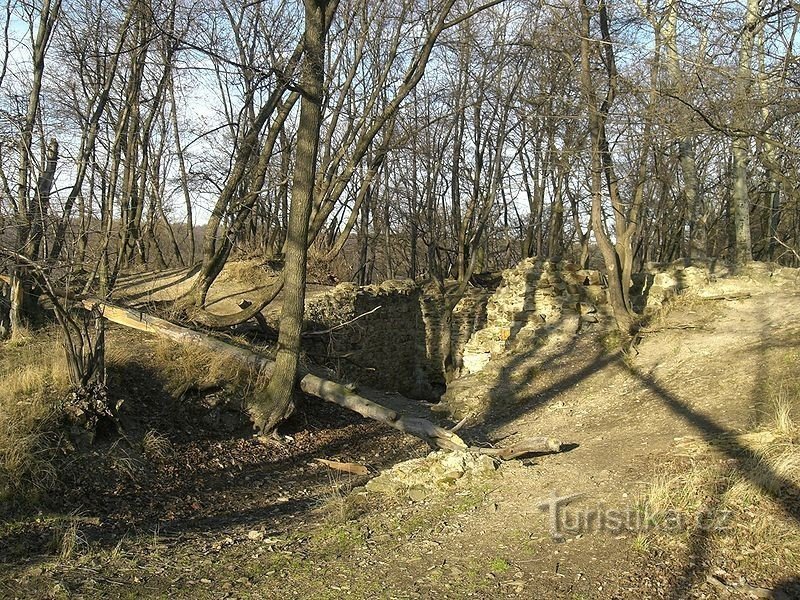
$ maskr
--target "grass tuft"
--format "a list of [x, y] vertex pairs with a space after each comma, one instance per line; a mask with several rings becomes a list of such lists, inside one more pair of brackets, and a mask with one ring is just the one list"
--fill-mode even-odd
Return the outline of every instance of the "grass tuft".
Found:
[[148, 430], [144, 435], [142, 439], [142, 450], [145, 457], [152, 462], [163, 462], [172, 455], [172, 445], [168, 438], [164, 435], [154, 430]]
[[0, 388], [0, 500], [34, 501], [40, 493], [50, 488], [56, 479], [56, 470], [52, 463], [58, 439], [56, 431], [60, 406], [70, 386], [62, 346], [50, 343], [53, 336], [42, 336], [38, 339], [32, 338], [25, 344], [4, 344], [0, 353], [0, 379], [4, 383]]
[[169, 391], [177, 397], [190, 388], [203, 389], [228, 386], [244, 392], [248, 391], [257, 379], [248, 367], [233, 359], [221, 359], [217, 353], [183, 344], [179, 344], [165, 340], [158, 340], [155, 345], [154, 361], [167, 384]]
[[55, 552], [62, 561], [68, 561], [72, 559], [78, 554], [84, 552], [88, 548], [88, 544], [83, 534], [78, 526], [78, 519], [72, 518], [65, 518], [58, 521], [53, 533], [53, 548]]
[[791, 396], [786, 385], [781, 385], [772, 400], [773, 426], [776, 433], [783, 436], [794, 437], [796, 430], [796, 425], [793, 420], [793, 404]]

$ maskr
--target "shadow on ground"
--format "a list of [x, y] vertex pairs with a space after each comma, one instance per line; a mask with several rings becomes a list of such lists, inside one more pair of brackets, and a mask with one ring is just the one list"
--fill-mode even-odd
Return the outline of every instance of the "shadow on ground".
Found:
[[[50, 559], [58, 552], [57, 538], [65, 520], [76, 523], [83, 541], [94, 549], [112, 548], [122, 540], [142, 535], [184, 539], [198, 535], [211, 540], [241, 528], [280, 529], [289, 518], [294, 524], [312, 509], [339, 494], [339, 488], [362, 484], [369, 478], [333, 472], [313, 460], [318, 457], [363, 463], [374, 471], [419, 454], [422, 444], [346, 410], [314, 398], [299, 398], [296, 414], [280, 430], [286, 441], [279, 443], [254, 438], [249, 421], [242, 419], [237, 423], [220, 421], [214, 411], [197, 400], [170, 397], [159, 374], [143, 361], [127, 365], [124, 370], [110, 373], [110, 394], [123, 400], [124, 437], [115, 436], [66, 455], [60, 462], [60, 486], [34, 511], [17, 510], [0, 529], [0, 565], [31, 564]], [[159, 447], [148, 452], [146, 436], [158, 431]]]

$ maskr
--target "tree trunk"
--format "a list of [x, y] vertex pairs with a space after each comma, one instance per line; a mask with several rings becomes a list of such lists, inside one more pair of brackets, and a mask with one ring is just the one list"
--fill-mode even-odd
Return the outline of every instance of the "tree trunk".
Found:
[[752, 244], [751, 239], [749, 206], [750, 208], [747, 173], [748, 153], [748, 143], [746, 137], [734, 137], [732, 150], [733, 164], [733, 191], [731, 199], [733, 211], [735, 248], [734, 253], [734, 260], [737, 266], [745, 265], [752, 260]]
[[[301, 368], [299, 374], [299, 387], [303, 392], [336, 404], [401, 431], [425, 440], [432, 446], [452, 450], [457, 449], [464, 450], [468, 447], [459, 436], [425, 419], [404, 416], [391, 409], [378, 404], [360, 396], [342, 385], [315, 375]], [[84, 299], [83, 306], [88, 310], [100, 310], [104, 318], [115, 323], [181, 343], [198, 346], [236, 360], [269, 378], [271, 383], [278, 375], [278, 365], [267, 357], [194, 330], [179, 326], [139, 311], [119, 307], [106, 303], [99, 299]]]
[[302, 94], [297, 140], [297, 149], [286, 245], [286, 259], [284, 269], [284, 296], [279, 329], [278, 349], [273, 373], [264, 395], [253, 408], [254, 423], [265, 432], [270, 432], [294, 411], [293, 394], [299, 359], [305, 297], [307, 246], [308, 233], [312, 207], [322, 108], [324, 77], [324, 51], [326, 34], [338, 0], [304, 0], [305, 16], [304, 46], [305, 52], [300, 81]]
[[[734, 261], [737, 266], [742, 266], [752, 261], [752, 246], [750, 224], [750, 206], [747, 171], [750, 149], [749, 137], [742, 134], [736, 134], [732, 142], [732, 167], [733, 171], [732, 208], [734, 223]], [[746, 12], [742, 34], [734, 94], [733, 121], [734, 129], [746, 129], [746, 123], [751, 116], [750, 111], [751, 104], [750, 93], [753, 81], [752, 67], [751, 63], [756, 33], [761, 24], [760, 8], [758, 0], [747, 0]]]
[[[591, 223], [597, 243], [604, 260], [610, 302], [618, 328], [624, 333], [631, 333], [634, 319], [629, 300], [629, 283], [632, 260], [630, 252], [630, 244], [636, 221], [634, 213], [635, 200], [626, 215], [621, 206], [612, 160], [606, 136], [605, 123], [615, 96], [615, 84], [616, 68], [613, 57], [613, 49], [609, 38], [607, 16], [604, 5], [598, 7], [606, 57], [604, 61], [609, 78], [609, 82], [605, 97], [599, 106], [592, 80], [590, 60], [591, 50], [591, 14], [585, 0], [580, 0], [581, 22], [581, 88], [587, 104], [588, 120], [591, 145], [591, 186], [592, 194]], [[607, 232], [602, 211], [603, 195], [602, 191], [603, 175], [605, 173], [606, 185], [614, 207], [617, 239], [615, 245]]]
[[679, 140], [679, 154], [681, 169], [683, 174], [685, 199], [689, 218], [689, 240], [687, 256], [691, 259], [707, 257], [706, 222], [706, 216], [702, 199], [699, 192], [694, 144], [693, 138], [685, 137]]

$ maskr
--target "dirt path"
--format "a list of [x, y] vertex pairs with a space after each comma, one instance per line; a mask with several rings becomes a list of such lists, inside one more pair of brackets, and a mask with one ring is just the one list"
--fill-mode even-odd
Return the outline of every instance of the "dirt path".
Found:
[[[191, 430], [176, 436], [176, 454], [185, 465], [171, 464], [170, 484], [126, 491], [117, 505], [149, 516], [129, 535], [116, 531], [107, 541], [65, 560], [38, 555], [14, 564], [4, 578], [6, 595], [49, 597], [126, 597], [131, 595], [197, 598], [647, 598], [684, 598], [680, 574], [695, 562], [703, 566], [691, 538], [681, 560], [649, 548], [636, 526], [647, 484], [681, 455], [688, 439], [716, 439], [755, 428], [769, 411], [769, 390], [782, 379], [795, 376], [800, 352], [800, 295], [796, 286], [770, 287], [740, 279], [735, 289], [752, 295], [743, 299], [699, 302], [679, 301], [666, 317], [651, 324], [636, 351], [627, 355], [605, 349], [601, 332], [584, 334], [543, 357], [534, 353], [511, 356], [498, 372], [490, 423], [463, 432], [466, 438], [511, 441], [530, 435], [554, 435], [572, 447], [565, 453], [504, 464], [494, 479], [422, 501], [345, 491], [367, 479], [327, 471], [312, 460], [317, 456], [360, 462], [373, 469], [425, 452], [401, 436], [337, 413], [294, 424], [288, 431], [295, 446], [258, 450], [251, 440], [221, 435], [201, 440]], [[102, 503], [85, 502], [82, 516], [114, 529]], [[800, 520], [800, 496], [779, 506], [794, 527]], [[720, 592], [701, 577], [691, 591], [692, 597], [716, 597]], [[409, 401], [372, 391], [374, 398], [407, 410]], [[720, 282], [703, 291], [708, 297], [729, 292], [730, 282]], [[553, 522], [554, 499], [559, 499], [558, 518]], [[419, 404], [414, 409], [422, 417], [428, 410]], [[767, 468], [761, 486], [773, 476]]]

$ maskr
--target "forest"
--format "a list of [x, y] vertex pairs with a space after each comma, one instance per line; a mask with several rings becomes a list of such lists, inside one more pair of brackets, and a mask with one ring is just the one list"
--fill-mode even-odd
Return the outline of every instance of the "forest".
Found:
[[[800, 490], [797, 359], [800, 233], [800, 4], [786, 0], [5, 0], [0, 16], [0, 596], [122, 597], [128, 585], [136, 596], [227, 597], [452, 597], [677, 598], [800, 593], [796, 570]], [[651, 516], [644, 529], [609, 532], [563, 529], [542, 519], [591, 487], [599, 505]], [[663, 528], [673, 512], [696, 524], [676, 533]], [[710, 515], [717, 529], [702, 527], [698, 515]]]
[[[794, 4], [778, 2], [617, 2], [539, 3], [526, 0], [491, 1], [303, 2], [92, 2], [7, 2], [2, 20], [0, 207], [3, 271], [0, 331], [12, 337], [24, 330], [36, 299], [47, 290], [109, 298], [121, 272], [192, 265], [200, 271], [180, 305], [189, 321], [222, 328], [237, 322], [206, 311], [207, 292], [230, 256], [259, 256], [283, 265], [284, 309], [299, 314], [307, 271], [362, 284], [402, 277], [466, 283], [476, 273], [500, 270], [530, 256], [568, 257], [586, 268], [592, 260], [603, 263], [615, 317], [622, 330], [631, 328], [630, 275], [649, 263], [712, 258], [742, 265], [753, 259], [800, 265], [800, 211], [797, 192], [797, 12]], [[262, 310], [277, 293], [272, 289], [239, 316], [242, 321]], [[287, 320], [282, 345], [295, 347], [300, 330]], [[448, 306], [457, 303], [464, 285], [448, 292]], [[283, 368], [292, 377], [294, 359]]]

